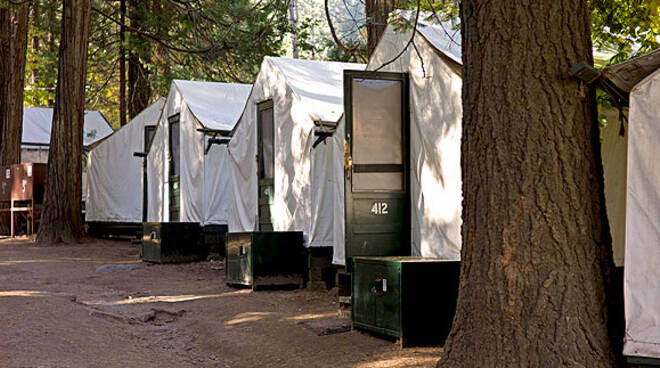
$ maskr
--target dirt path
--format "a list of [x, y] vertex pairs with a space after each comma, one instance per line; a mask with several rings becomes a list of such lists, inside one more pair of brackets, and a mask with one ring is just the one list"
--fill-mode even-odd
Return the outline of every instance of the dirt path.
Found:
[[345, 327], [350, 321], [338, 317], [336, 299], [329, 293], [304, 291], [252, 291], [229, 288], [224, 284], [224, 271], [213, 269], [209, 262], [179, 265], [150, 265], [139, 262], [138, 247], [125, 242], [92, 240], [88, 243], [74, 246], [38, 247], [26, 240], [11, 241], [0, 239], [0, 367], [158, 367], [433, 367], [441, 354], [441, 348], [399, 349], [395, 344], [355, 331], [325, 334]]

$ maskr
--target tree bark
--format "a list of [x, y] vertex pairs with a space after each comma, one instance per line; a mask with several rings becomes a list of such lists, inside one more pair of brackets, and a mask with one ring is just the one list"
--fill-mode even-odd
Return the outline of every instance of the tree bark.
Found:
[[82, 158], [84, 111], [84, 97], [90, 22], [91, 0], [63, 0], [62, 30], [59, 50], [58, 77], [52, 126], [44, 208], [36, 241], [42, 244], [67, 243], [77, 242], [84, 236], [81, 211], [82, 177]]
[[21, 144], [23, 117], [23, 104], [25, 81], [26, 53], [27, 49], [27, 28], [29, 8], [27, 2], [20, 5], [10, 5], [0, 9], [0, 133], [0, 165], [4, 165], [20, 163], [21, 155]]
[[569, 74], [570, 67], [583, 59], [592, 63], [589, 8], [586, 0], [565, 0], [529, 2], [462, 0], [461, 16], [463, 45], [463, 139], [462, 144], [463, 210], [461, 283], [456, 314], [440, 367], [615, 367], [617, 352], [608, 332], [607, 284], [612, 263], [610, 237], [604, 209], [599, 133], [595, 118], [594, 92], [582, 87]]
[[293, 31], [292, 36], [292, 55], [294, 59], [299, 59], [299, 50], [297, 38], [297, 28], [296, 5], [296, 0], [287, 0], [288, 11], [289, 21], [292, 31]]
[[[149, 42], [136, 36], [131, 35], [131, 46], [128, 59], [128, 83], [129, 89], [128, 112], [131, 119], [133, 118], [148, 106], [151, 95], [151, 85], [149, 77], [149, 71], [145, 64], [150, 62], [151, 46]], [[148, 9], [144, 2], [141, 4], [136, 0], [129, 0], [129, 13], [131, 20], [131, 27], [140, 30], [142, 26], [143, 12]]]
[[395, 10], [395, 0], [367, 0], [366, 3], [367, 29], [367, 45], [368, 55], [371, 56], [384, 32], [386, 28], [389, 14]]
[[125, 26], [126, 0], [120, 0], [120, 45], [118, 49], [119, 55], [119, 70], [120, 76], [119, 81], [120, 119], [120, 126], [123, 126], [127, 124], [127, 111], [126, 104], [127, 106], [126, 89], [126, 61], [125, 38]]

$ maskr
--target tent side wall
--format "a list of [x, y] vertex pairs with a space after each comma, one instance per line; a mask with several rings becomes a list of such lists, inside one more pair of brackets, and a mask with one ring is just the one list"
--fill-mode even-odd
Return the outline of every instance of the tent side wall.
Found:
[[180, 222], [203, 222], [204, 207], [202, 199], [204, 198], [204, 154], [203, 150], [204, 140], [204, 135], [196, 130], [200, 127], [188, 107], [175, 83], [173, 83], [170, 90], [151, 149], [148, 156], [148, 194], [149, 198], [148, 209], [148, 221], [170, 222], [169, 209], [169, 183], [169, 164], [170, 160], [169, 147], [169, 118], [179, 113], [180, 145], [180, 182]]
[[[423, 59], [423, 64], [413, 49], [409, 48], [400, 58], [379, 70], [390, 72], [408, 72], [410, 77], [410, 98], [411, 150], [410, 165], [411, 169], [412, 255], [455, 260], [460, 259], [461, 237], [461, 213], [462, 191], [460, 154], [462, 107], [461, 96], [462, 81], [454, 65], [439, 53], [418, 33], [414, 38]], [[391, 25], [386, 30], [370, 60], [368, 70], [374, 70], [396, 56], [407, 43], [411, 36], [410, 31], [398, 32]], [[338, 233], [335, 237], [335, 253], [343, 254], [344, 238], [337, 238]], [[344, 264], [345, 260], [335, 256], [334, 263]]]
[[133, 156], [133, 152], [140, 152], [144, 150], [144, 126], [149, 125], [156, 125], [164, 102], [162, 98], [148, 107], [138, 115], [128, 124], [101, 143], [89, 153], [87, 167], [87, 175], [86, 220], [102, 222], [142, 222], [142, 202], [143, 190], [142, 159]]
[[258, 185], [257, 180], [257, 164], [255, 159], [257, 155], [257, 103], [264, 101], [273, 96], [273, 89], [280, 88], [284, 81], [275, 82], [269, 81], [268, 74], [274, 73], [271, 64], [264, 60], [244, 109], [243, 113], [234, 130], [228, 149], [229, 156], [228, 160], [230, 188], [228, 222], [228, 232], [249, 232], [257, 230], [257, 217], [258, 213], [257, 196]]
[[629, 113], [627, 183], [626, 210], [624, 288], [626, 323], [626, 341], [624, 347], [624, 355], [660, 358], [660, 266], [660, 228], [657, 223], [660, 218], [660, 161], [656, 158], [660, 157], [660, 110], [658, 106], [660, 99], [660, 69], [635, 87], [631, 92]]
[[[309, 115], [309, 107], [288, 87], [285, 77], [273, 61], [265, 58], [242, 117], [229, 144], [232, 190], [228, 224], [230, 232], [256, 231], [257, 227], [257, 166], [255, 160], [257, 153], [257, 103], [273, 99], [275, 130], [274, 153], [275, 169], [273, 202], [271, 206], [274, 231], [303, 231], [305, 246], [332, 246], [333, 215], [332, 198], [326, 198], [323, 187], [328, 180], [325, 175], [329, 171], [327, 154], [333, 151], [326, 151], [322, 148], [316, 152], [312, 149], [314, 124]], [[317, 183], [321, 183], [319, 187], [312, 189]]]
[[[229, 165], [228, 149], [226, 145], [218, 145], [214, 144], [205, 156], [204, 163], [204, 211], [204, 225], [227, 225], [229, 201], [231, 191], [229, 187], [229, 177], [228, 173]], [[208, 145], [209, 138], [207, 136], [206, 141]]]
[[201, 126], [188, 107], [185, 99], [181, 99], [179, 130], [180, 128], [180, 221], [185, 222], [192, 222], [203, 223], [205, 210], [204, 200], [205, 196], [204, 189], [204, 171], [205, 161], [207, 158], [204, 154], [204, 146], [205, 138], [203, 133], [197, 131]]

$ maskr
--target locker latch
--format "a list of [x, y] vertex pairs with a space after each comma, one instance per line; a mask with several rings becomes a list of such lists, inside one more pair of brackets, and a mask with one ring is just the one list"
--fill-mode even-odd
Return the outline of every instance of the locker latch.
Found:
[[381, 294], [386, 293], [388, 288], [388, 284], [387, 279], [382, 278], [384, 279], [376, 279], [375, 282], [374, 287], [371, 289], [372, 293], [377, 294]]

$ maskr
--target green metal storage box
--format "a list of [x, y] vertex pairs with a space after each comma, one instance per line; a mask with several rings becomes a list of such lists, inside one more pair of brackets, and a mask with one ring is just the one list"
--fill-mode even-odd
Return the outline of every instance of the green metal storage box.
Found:
[[216, 254], [222, 257], [225, 257], [226, 242], [226, 238], [228, 227], [227, 225], [206, 225], [203, 229], [203, 241], [205, 245], [208, 249], [210, 254]]
[[353, 327], [398, 339], [401, 346], [416, 345], [432, 345], [443, 344], [450, 330], [456, 307], [460, 262], [416, 257], [354, 257], [353, 262], [352, 287], [352, 313]]
[[303, 237], [302, 232], [246, 232], [244, 233], [228, 233], [226, 251], [226, 281], [228, 285], [239, 285], [248, 286], [254, 289], [262, 287], [303, 287], [307, 261], [306, 250], [303, 245]]
[[660, 367], [660, 359], [655, 358], [635, 357], [629, 356], [625, 358], [629, 368], [649, 368]]
[[208, 250], [201, 238], [202, 228], [198, 223], [178, 222], [144, 222], [143, 227], [142, 246], [141, 257], [143, 261], [158, 263], [179, 263], [205, 260], [208, 254]]

